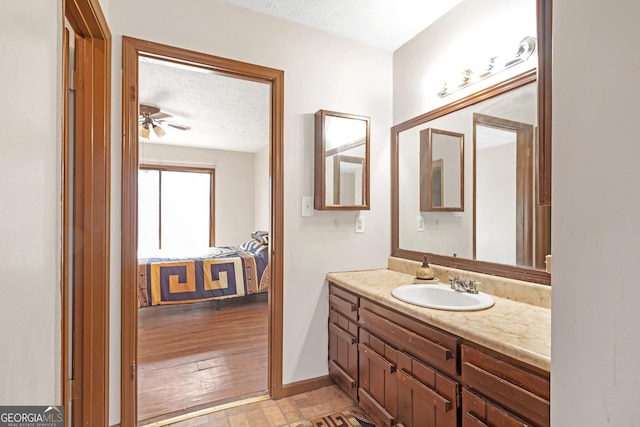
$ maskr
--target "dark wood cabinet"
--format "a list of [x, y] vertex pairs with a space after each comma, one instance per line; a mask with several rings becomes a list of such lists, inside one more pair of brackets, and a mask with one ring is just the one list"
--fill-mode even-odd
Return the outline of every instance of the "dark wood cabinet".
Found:
[[[462, 345], [462, 380], [464, 385], [471, 393], [463, 393], [463, 412], [466, 416], [462, 419], [474, 418], [485, 423], [480, 425], [485, 425], [490, 427], [515, 426], [525, 426], [548, 427], [550, 423], [550, 384], [548, 374], [536, 372], [522, 364], [471, 346]], [[480, 409], [471, 411], [468, 402], [473, 396], [477, 401], [484, 400], [486, 408], [484, 412]], [[477, 424], [469, 423], [464, 425], [474, 426]], [[505, 422], [507, 418], [514, 421]]]
[[357, 313], [358, 297], [332, 285], [330, 289], [329, 332], [329, 373], [332, 379], [353, 399], [357, 401], [358, 357], [357, 339], [358, 335]]
[[459, 338], [436, 329], [365, 299], [361, 299], [359, 307], [359, 401], [360, 405], [379, 426], [430, 427], [458, 427], [458, 406], [459, 388], [457, 363], [459, 350]]
[[462, 427], [530, 427], [533, 425], [526, 422], [516, 416], [497, 406], [483, 398], [463, 388], [462, 393]]
[[361, 328], [359, 338], [359, 377], [360, 385], [358, 392], [360, 405], [371, 417], [378, 426], [393, 426], [397, 424], [397, 360], [398, 352], [376, 336]]
[[329, 372], [334, 381], [353, 398], [378, 426], [421, 427], [549, 427], [550, 421], [549, 401], [550, 397], [549, 374], [467, 341], [459, 337], [350, 292], [330, 283], [329, 346]]

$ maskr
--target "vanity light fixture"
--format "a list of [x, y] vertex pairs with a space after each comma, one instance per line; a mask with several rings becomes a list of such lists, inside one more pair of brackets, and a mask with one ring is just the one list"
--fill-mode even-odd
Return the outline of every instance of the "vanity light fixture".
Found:
[[535, 53], [537, 46], [537, 41], [535, 37], [526, 36], [519, 44], [512, 56], [505, 60], [496, 56], [489, 58], [483, 66], [476, 70], [469, 68], [462, 70], [461, 75], [454, 83], [444, 82], [443, 86], [437, 95], [442, 98], [464, 88], [516, 65], [526, 61]]

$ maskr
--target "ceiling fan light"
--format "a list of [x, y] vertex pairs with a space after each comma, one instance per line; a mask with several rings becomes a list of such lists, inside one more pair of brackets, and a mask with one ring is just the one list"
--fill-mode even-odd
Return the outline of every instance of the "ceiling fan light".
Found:
[[139, 133], [140, 137], [149, 139], [150, 134], [150, 130], [147, 124], [145, 122], [140, 128]]
[[158, 138], [163, 137], [166, 133], [163, 128], [162, 128], [158, 125], [153, 124], [153, 130], [155, 134]]

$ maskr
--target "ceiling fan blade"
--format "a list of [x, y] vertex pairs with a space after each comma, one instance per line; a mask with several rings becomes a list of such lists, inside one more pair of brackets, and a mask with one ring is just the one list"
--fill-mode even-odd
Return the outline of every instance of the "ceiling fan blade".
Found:
[[150, 117], [154, 119], [163, 119], [173, 117], [172, 115], [162, 111], [158, 111], [157, 113], [150, 114]]
[[140, 104], [139, 107], [139, 111], [141, 115], [152, 115], [156, 114], [160, 112], [160, 108], [158, 107], [146, 104]]
[[185, 131], [188, 131], [192, 128], [188, 126], [175, 123], [167, 122], [163, 122], [167, 125], [174, 128]]

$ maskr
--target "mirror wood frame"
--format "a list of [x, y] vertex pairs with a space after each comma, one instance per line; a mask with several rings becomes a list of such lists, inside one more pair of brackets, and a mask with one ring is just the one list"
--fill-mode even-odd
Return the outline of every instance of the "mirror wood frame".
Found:
[[[370, 173], [369, 169], [370, 157], [370, 118], [365, 116], [358, 115], [325, 110], [320, 110], [315, 113], [314, 126], [315, 147], [314, 152], [314, 209], [319, 210], [370, 210]], [[334, 204], [330, 205], [326, 203], [326, 193], [327, 189], [326, 176], [326, 159], [327, 155], [326, 144], [325, 120], [327, 116], [365, 121], [366, 127], [365, 142], [365, 154], [363, 162], [363, 187], [362, 189], [363, 201], [362, 205], [340, 205]], [[330, 155], [337, 155], [349, 149], [363, 144], [350, 144], [346, 147], [337, 147], [337, 149], [329, 150]], [[332, 191], [335, 195], [335, 185], [332, 185]]]
[[[464, 134], [429, 127], [420, 132], [420, 212], [464, 212]], [[460, 160], [459, 164], [460, 168], [459, 179], [460, 184], [459, 191], [459, 206], [446, 206], [443, 195], [440, 196], [441, 206], [434, 205], [434, 194], [433, 190], [434, 178], [434, 163], [439, 162], [433, 160], [433, 147], [434, 143], [433, 138], [434, 134], [447, 136], [460, 139], [458, 143]], [[441, 177], [440, 189], [442, 195], [442, 181], [444, 177], [442, 170], [442, 159], [440, 159]]]
[[428, 122], [435, 119], [502, 94], [535, 81], [537, 72], [533, 69], [454, 102], [416, 117], [392, 127], [391, 132], [391, 191], [392, 247], [391, 256], [418, 261], [422, 261], [426, 255], [429, 262], [437, 265], [498, 276], [549, 285], [552, 277], [546, 271], [530, 268], [455, 257], [409, 250], [400, 248], [399, 239], [399, 134], [403, 131]]

